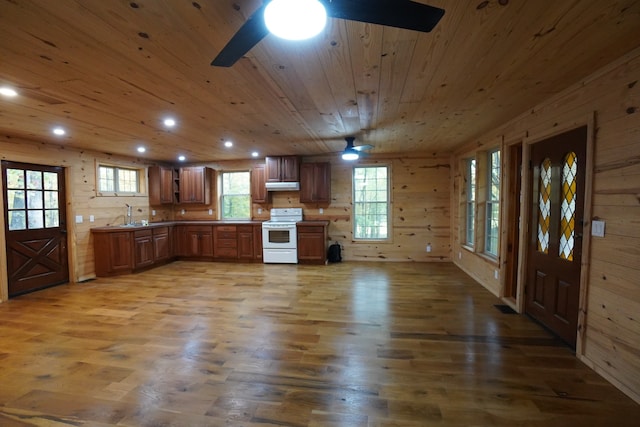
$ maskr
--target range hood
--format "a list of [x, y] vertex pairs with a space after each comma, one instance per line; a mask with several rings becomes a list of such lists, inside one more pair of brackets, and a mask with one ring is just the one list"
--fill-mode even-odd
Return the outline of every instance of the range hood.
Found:
[[266, 182], [265, 184], [267, 191], [299, 191], [300, 187], [299, 182]]

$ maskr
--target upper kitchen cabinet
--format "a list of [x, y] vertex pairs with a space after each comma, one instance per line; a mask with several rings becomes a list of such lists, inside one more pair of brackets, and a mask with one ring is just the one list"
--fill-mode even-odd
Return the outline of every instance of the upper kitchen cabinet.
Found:
[[319, 162], [315, 163], [302, 163], [300, 166], [300, 203], [330, 203], [331, 199], [331, 186], [330, 163], [326, 162]]
[[252, 168], [251, 175], [251, 197], [253, 203], [269, 203], [269, 194], [266, 188], [265, 181], [265, 165], [263, 164], [261, 165], [256, 165]]
[[210, 204], [211, 200], [211, 184], [213, 176], [213, 170], [209, 168], [200, 166], [184, 167], [179, 169], [178, 194], [178, 202], [181, 204]]
[[297, 182], [299, 179], [299, 170], [300, 164], [299, 157], [295, 156], [283, 156], [281, 157], [266, 157], [265, 161], [266, 169], [266, 182]]
[[177, 172], [172, 168], [155, 166], [153, 167], [149, 167], [148, 172], [149, 198], [149, 204], [153, 206], [167, 204], [171, 204], [175, 203]]

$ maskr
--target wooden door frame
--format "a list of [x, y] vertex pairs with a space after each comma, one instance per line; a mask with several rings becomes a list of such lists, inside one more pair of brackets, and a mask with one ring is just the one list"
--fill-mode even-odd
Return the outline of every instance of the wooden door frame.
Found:
[[[7, 161], [56, 167], [61, 167], [63, 170], [63, 178], [65, 182], [65, 191], [66, 203], [65, 210], [67, 221], [66, 220], [67, 238], [67, 255], [69, 275], [69, 283], [74, 283], [78, 281], [76, 261], [78, 258], [76, 252], [76, 233], [75, 216], [71, 201], [73, 200], [72, 193], [71, 184], [72, 167], [58, 162], [53, 162], [50, 164], [46, 164], [35, 162], [30, 158], [2, 159]], [[9, 299], [8, 292], [7, 255], [6, 248], [6, 244], [0, 244], [0, 304]], [[0, 241], [6, 242], [5, 225], [4, 214], [0, 216]], [[3, 186], [2, 179], [0, 179], [0, 205], [4, 207], [5, 190]]]
[[587, 126], [585, 170], [584, 201], [584, 237], [582, 241], [582, 252], [580, 281], [578, 323], [577, 328], [576, 355], [582, 359], [585, 348], [584, 342], [586, 326], [588, 285], [590, 258], [592, 203], [594, 169], [594, 159], [595, 111], [586, 117], [568, 121], [562, 126], [556, 126], [551, 129], [541, 131], [523, 138], [523, 172], [522, 180], [523, 196], [521, 202], [521, 207], [522, 222], [520, 232], [520, 256], [518, 270], [517, 303], [518, 311], [523, 313], [525, 300], [524, 291], [524, 285], [529, 259], [528, 234], [531, 223], [532, 197], [531, 175], [529, 171], [529, 165], [531, 157], [531, 149], [533, 144], [582, 126]]

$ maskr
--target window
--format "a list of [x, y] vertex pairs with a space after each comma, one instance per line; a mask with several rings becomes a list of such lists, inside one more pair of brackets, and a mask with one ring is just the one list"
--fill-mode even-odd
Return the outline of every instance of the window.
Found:
[[140, 193], [140, 169], [122, 168], [114, 166], [102, 165], [98, 165], [98, 191], [101, 193]]
[[468, 159], [466, 162], [466, 222], [465, 243], [467, 246], [474, 247], [475, 233], [475, 214], [476, 192], [476, 159]]
[[487, 181], [486, 214], [485, 243], [485, 253], [494, 257], [498, 257], [499, 229], [500, 203], [501, 165], [500, 167], [500, 151], [496, 150], [488, 153], [487, 159], [488, 161], [487, 170], [488, 174]]
[[354, 220], [354, 239], [364, 239], [379, 240], [388, 238], [389, 210], [389, 168], [386, 166], [377, 166], [373, 167], [354, 167], [353, 180]]
[[250, 172], [246, 171], [244, 172], [223, 172], [221, 176], [222, 181], [221, 202], [221, 219], [250, 219], [251, 215], [250, 182]]
[[42, 229], [47, 228], [56, 228], [60, 226], [60, 215], [58, 199], [59, 193], [58, 173], [39, 170], [28, 170], [8, 168], [6, 172], [6, 192], [8, 227], [9, 231]]

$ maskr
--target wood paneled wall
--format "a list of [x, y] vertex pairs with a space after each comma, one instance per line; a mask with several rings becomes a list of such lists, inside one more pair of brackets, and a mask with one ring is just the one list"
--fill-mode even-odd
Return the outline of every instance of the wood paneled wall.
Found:
[[[502, 295], [504, 282], [494, 279], [494, 271], [501, 268], [502, 264], [465, 250], [461, 244], [462, 221], [459, 196], [465, 172], [459, 168], [461, 160], [479, 151], [488, 150], [499, 137], [508, 142], [532, 140], [585, 124], [595, 113], [592, 209], [592, 219], [598, 218], [606, 222], [606, 236], [602, 238], [588, 236], [590, 228], [586, 227], [585, 237], [590, 238], [590, 255], [585, 263], [588, 273], [584, 291], [586, 295], [585, 327], [582, 344], [578, 349], [579, 357], [640, 403], [640, 317], [640, 309], [640, 48], [624, 57], [521, 115], [502, 126], [471, 142], [454, 156], [454, 194], [452, 231], [453, 258], [456, 263], [496, 295]], [[502, 207], [510, 202], [503, 192]]]

